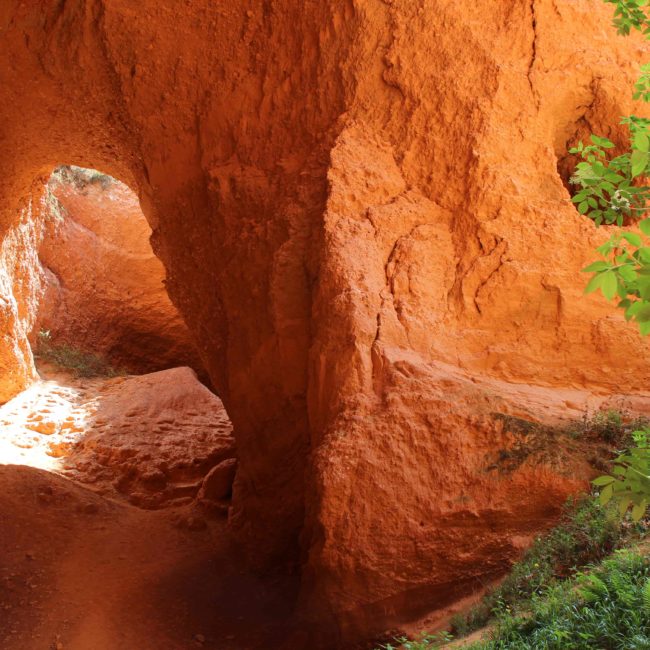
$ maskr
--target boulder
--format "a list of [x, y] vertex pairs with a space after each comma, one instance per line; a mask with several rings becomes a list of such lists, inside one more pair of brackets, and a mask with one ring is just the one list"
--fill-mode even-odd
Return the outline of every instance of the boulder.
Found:
[[237, 462], [236, 458], [231, 458], [223, 461], [211, 469], [204, 479], [198, 495], [198, 500], [218, 501], [230, 497], [237, 467]]

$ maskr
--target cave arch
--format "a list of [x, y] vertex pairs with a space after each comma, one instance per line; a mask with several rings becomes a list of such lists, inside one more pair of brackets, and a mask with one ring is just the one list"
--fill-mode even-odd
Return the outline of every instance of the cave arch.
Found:
[[[623, 389], [644, 403], [637, 391], [650, 372], [645, 346], [607, 306], [581, 297], [580, 271], [596, 241], [591, 225], [580, 222], [556, 173], [557, 124], [572, 124], [584, 109], [594, 77], [609, 79], [614, 93], [626, 97], [635, 73], [617, 63], [639, 59], [638, 43], [607, 37], [608, 12], [580, 3], [536, 8], [532, 23], [529, 3], [459, 2], [313, 2], [248, 0], [233, 6], [197, 0], [181, 10], [156, 0], [143, 0], [136, 13], [124, 0], [69, 0], [55, 4], [9, 1], [0, 8], [2, 66], [0, 232], [7, 251], [29, 237], [30, 198], [58, 160], [106, 171], [135, 189], [153, 233], [153, 246], [166, 268], [171, 298], [183, 314], [213, 382], [235, 424], [240, 456], [231, 526], [252, 559], [263, 566], [288, 558], [303, 568], [302, 606], [323, 626], [348, 639], [407, 618], [419, 604], [439, 603], [482, 574], [477, 566], [504, 571], [525, 535], [549, 522], [567, 493], [580, 487], [578, 480], [558, 482], [551, 470], [530, 468], [505, 479], [482, 472], [486, 452], [508, 444], [508, 433], [490, 413], [508, 410], [545, 420], [579, 414], [581, 406]], [[0, 371], [10, 391], [30, 379], [22, 324], [30, 289], [0, 285]], [[631, 353], [621, 360], [621, 340]]]
[[49, 178], [41, 205], [42, 240], [38, 247], [39, 272], [42, 277], [41, 297], [30, 338], [33, 344], [41, 330], [47, 331], [49, 340], [61, 342], [105, 356], [116, 366], [140, 373], [181, 366], [190, 366], [205, 380], [208, 380], [185, 324], [166, 294], [164, 268], [152, 251], [150, 241], [151, 231], [142, 213], [138, 199], [128, 186], [102, 172], [73, 166], [58, 166]]

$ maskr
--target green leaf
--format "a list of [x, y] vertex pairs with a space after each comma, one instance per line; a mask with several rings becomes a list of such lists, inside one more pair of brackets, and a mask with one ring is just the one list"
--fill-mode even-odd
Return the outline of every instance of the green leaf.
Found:
[[[637, 274], [635, 270], [630, 265], [626, 265], [621, 267], [618, 272], [621, 277], [627, 283], [635, 281], [637, 278]], [[624, 298], [627, 293], [622, 297]]]
[[638, 247], [642, 246], [642, 239], [638, 234], [630, 232], [625, 232], [627, 233], [622, 233], [622, 238], [624, 239], [634, 246]]
[[633, 521], [638, 522], [642, 518], [645, 513], [646, 508], [646, 504], [645, 500], [639, 504], [635, 505], [633, 509], [631, 514]]
[[635, 311], [634, 315], [637, 322], [644, 323], [650, 322], [650, 303], [644, 302], [640, 302], [640, 307]]
[[597, 248], [596, 249], [597, 252], [604, 256], [608, 255], [611, 251], [615, 245], [611, 240], [606, 242]]
[[627, 497], [625, 498], [620, 499], [618, 507], [618, 510], [621, 517], [625, 514], [628, 508], [631, 503], [631, 499]]
[[648, 152], [650, 145], [650, 140], [645, 132], [638, 132], [634, 138], [633, 144], [634, 148], [640, 151], [644, 152]]
[[602, 274], [596, 275], [590, 280], [585, 289], [585, 293], [588, 294], [593, 292], [600, 288], [602, 281]]
[[589, 208], [588, 202], [585, 200], [579, 204], [578, 209], [579, 213], [583, 215], [586, 214]]
[[633, 151], [630, 158], [631, 167], [631, 171], [632, 177], [636, 177], [643, 173], [647, 165], [649, 156], [647, 152], [639, 151]]
[[590, 138], [593, 143], [598, 146], [605, 148], [612, 148], [616, 145], [607, 138], [594, 135], [591, 135]]
[[592, 481], [592, 484], [596, 486], [605, 486], [609, 485], [615, 481], [615, 478], [611, 476], [604, 475], [597, 478]]
[[597, 261], [580, 270], [583, 272], [598, 272], [606, 270], [610, 268], [610, 266], [607, 262], [601, 261]]
[[601, 492], [599, 496], [599, 500], [602, 505], [606, 505], [611, 499], [613, 495], [613, 485], [609, 484]]
[[603, 295], [610, 301], [616, 294], [618, 283], [616, 275], [613, 271], [606, 271], [600, 274], [601, 279], [600, 288]]
[[[637, 279], [635, 287], [638, 291], [642, 299], [646, 300], [650, 300], [650, 276], [646, 275], [642, 275]], [[642, 313], [643, 310], [639, 310], [638, 314]], [[647, 320], [645, 317], [641, 320]]]

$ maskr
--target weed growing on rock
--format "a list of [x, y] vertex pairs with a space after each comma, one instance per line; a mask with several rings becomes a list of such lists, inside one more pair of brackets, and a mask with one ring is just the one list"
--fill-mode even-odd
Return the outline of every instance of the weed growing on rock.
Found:
[[35, 354], [36, 358], [53, 364], [63, 369], [70, 371], [77, 377], [83, 378], [102, 377], [113, 377], [126, 374], [125, 370], [116, 368], [100, 356], [79, 349], [66, 343], [54, 343], [49, 331], [41, 330], [38, 336], [38, 344]]
[[[609, 469], [609, 459], [614, 450], [631, 444], [633, 432], [648, 425], [648, 419], [641, 417], [632, 417], [614, 410], [600, 411], [592, 415], [585, 413], [583, 418], [561, 426], [551, 426], [495, 412], [492, 417], [503, 422], [503, 428], [514, 436], [514, 443], [510, 448], [499, 450], [496, 457], [488, 458], [488, 471], [513, 472], [526, 462], [543, 463], [561, 469], [565, 464], [566, 459], [581, 451], [590, 453], [590, 463], [601, 471]], [[577, 442], [584, 443], [589, 447], [579, 451]], [[607, 448], [598, 449], [599, 445]]]
[[406, 637], [396, 637], [394, 641], [395, 645], [390, 643], [380, 646], [379, 650], [426, 650], [440, 648], [453, 640], [452, 635], [446, 632], [442, 632], [434, 634], [423, 634], [418, 640], [410, 640]]
[[103, 190], [108, 189], [112, 183], [116, 182], [114, 178], [108, 175], [93, 169], [83, 168], [71, 165], [63, 165], [55, 169], [51, 177], [51, 181], [58, 182], [63, 182], [74, 185], [78, 190], [82, 191], [91, 185], [99, 184]]

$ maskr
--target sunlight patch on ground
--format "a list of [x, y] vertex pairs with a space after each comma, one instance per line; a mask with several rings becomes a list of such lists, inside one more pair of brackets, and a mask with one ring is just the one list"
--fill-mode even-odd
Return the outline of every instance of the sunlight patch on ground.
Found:
[[81, 396], [79, 390], [56, 380], [40, 380], [0, 408], [0, 464], [18, 464], [56, 472], [63, 470], [63, 463], [71, 448], [83, 433], [88, 410], [78, 407]]

